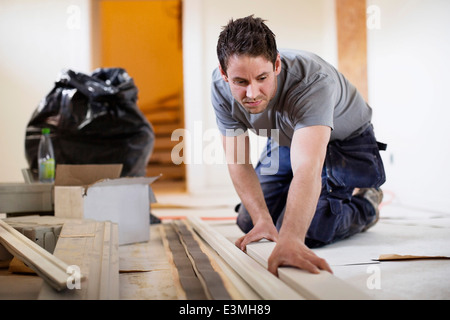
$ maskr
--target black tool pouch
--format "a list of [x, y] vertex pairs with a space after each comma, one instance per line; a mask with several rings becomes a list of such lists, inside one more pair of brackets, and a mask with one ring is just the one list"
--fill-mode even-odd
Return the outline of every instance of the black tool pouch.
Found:
[[357, 188], [378, 188], [386, 181], [386, 177], [383, 163], [380, 154], [380, 150], [386, 150], [387, 145], [376, 141], [371, 125], [363, 134], [349, 140], [339, 141], [338, 140], [330, 142], [327, 149], [327, 154], [325, 162], [327, 177], [327, 183], [331, 189], [338, 187]]

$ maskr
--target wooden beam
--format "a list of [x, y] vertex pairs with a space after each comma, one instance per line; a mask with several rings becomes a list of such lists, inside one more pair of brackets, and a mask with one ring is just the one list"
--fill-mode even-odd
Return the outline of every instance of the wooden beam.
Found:
[[100, 258], [101, 263], [100, 270], [101, 273], [100, 286], [98, 298], [102, 300], [115, 300], [119, 299], [119, 255], [118, 251], [119, 241], [119, 237], [118, 224], [107, 221], [106, 220], [104, 223], [103, 235], [101, 247], [102, 247]]
[[[279, 278], [307, 299], [314, 300], [370, 300], [369, 296], [326, 271], [321, 271], [320, 274], [313, 274], [306, 271], [290, 267], [279, 267], [278, 272]], [[272, 251], [275, 246], [274, 242], [264, 240], [257, 243], [252, 243], [247, 246], [247, 254], [253, 258], [259, 263], [266, 268], [268, 259]]]
[[359, 91], [366, 101], [368, 101], [367, 57], [367, 38], [366, 15], [366, 0], [336, 0], [336, 11], [338, 54], [338, 68], [346, 77]]
[[[51, 300], [65, 299], [74, 300], [119, 300], [119, 264], [118, 241], [118, 224], [107, 221], [102, 222], [85, 219], [67, 219], [63, 226], [54, 252], [54, 256], [64, 261], [69, 265], [79, 268], [82, 275], [84, 276], [79, 287], [61, 292], [57, 292], [44, 284], [41, 289], [38, 299]], [[70, 274], [66, 273], [66, 280]]]
[[53, 211], [53, 184], [27, 183], [0, 183], [0, 212], [5, 213], [20, 213], [31, 212], [35, 213], [42, 212], [49, 212]]
[[168, 238], [166, 232], [166, 228], [164, 224], [160, 224], [159, 229], [161, 237], [162, 242], [170, 265], [171, 266], [172, 276], [176, 293], [177, 299], [180, 300], [187, 300], [187, 295], [181, 283], [180, 275], [178, 270], [175, 265], [175, 259], [172, 251], [170, 247]]
[[54, 256], [19, 232], [5, 222], [0, 219], [0, 241], [9, 252], [25, 263], [47, 282], [46, 283], [56, 290], [61, 291], [67, 288], [67, 280], [68, 278], [67, 269], [69, 265], [60, 259]]
[[206, 292], [205, 292], [203, 284], [201, 280], [197, 275], [187, 254], [185, 249], [172, 225], [170, 224], [165, 224], [164, 227], [165, 235], [168, 241], [169, 247], [172, 253], [173, 261], [177, 269], [179, 280], [188, 300], [205, 300], [209, 298]]
[[218, 300], [230, 300], [231, 297], [227, 290], [221, 277], [218, 272], [216, 272], [211, 264], [209, 257], [202, 251], [198, 243], [193, 236], [191, 231], [184, 223], [176, 221], [172, 223], [175, 227], [177, 233], [181, 242], [185, 248], [187, 254], [191, 262], [197, 276], [201, 281], [205, 291], [209, 299]]
[[[191, 225], [184, 220], [185, 226], [191, 231], [192, 235], [199, 245], [201, 249], [208, 257], [215, 271], [219, 273], [227, 290], [230, 294], [232, 300], [262, 300], [261, 296], [240, 277], [235, 271], [216, 251], [193, 230]], [[205, 221], [205, 218], [201, 218]]]
[[263, 299], [274, 300], [302, 300], [305, 298], [295, 291], [275, 276], [253, 259], [238, 248], [221, 234], [198, 217], [189, 217], [187, 221], [200, 236], [238, 273]]

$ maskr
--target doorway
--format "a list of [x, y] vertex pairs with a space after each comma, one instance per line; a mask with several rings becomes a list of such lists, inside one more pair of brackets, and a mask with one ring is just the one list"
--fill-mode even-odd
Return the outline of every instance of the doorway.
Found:
[[171, 134], [176, 129], [184, 127], [182, 38], [182, 5], [181, 0], [151, 0], [131, 1], [101, 0], [98, 4], [99, 27], [98, 38], [99, 64], [103, 67], [123, 67], [133, 79], [138, 89], [138, 105], [140, 109], [153, 126], [156, 138], [153, 152], [147, 167], [147, 176], [153, 176], [162, 175], [155, 187], [162, 186], [184, 190], [186, 177], [184, 164], [176, 165], [171, 161], [171, 151], [178, 141], [171, 141]]

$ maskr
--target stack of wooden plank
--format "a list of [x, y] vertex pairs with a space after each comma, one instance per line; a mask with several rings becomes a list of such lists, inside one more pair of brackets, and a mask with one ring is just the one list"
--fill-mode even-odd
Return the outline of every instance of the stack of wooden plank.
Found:
[[58, 291], [64, 290], [66, 287], [67, 275], [66, 271], [69, 265], [60, 259], [54, 256], [18, 231], [0, 219], [0, 242], [10, 253], [22, 261], [40, 276], [54, 289]]
[[[90, 300], [103, 299], [119, 299], [119, 268], [118, 245], [118, 225], [107, 221], [102, 222], [83, 219], [61, 219], [50, 216], [25, 216], [0, 220], [0, 242], [9, 252], [22, 261], [44, 279], [38, 298], [43, 299], [86, 299]], [[27, 228], [49, 226], [62, 226], [56, 245], [52, 254], [14, 228], [13, 225]]]

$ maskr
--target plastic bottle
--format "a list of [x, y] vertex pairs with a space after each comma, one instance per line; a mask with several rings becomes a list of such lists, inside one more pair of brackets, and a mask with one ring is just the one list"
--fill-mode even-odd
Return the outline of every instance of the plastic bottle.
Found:
[[43, 183], [53, 183], [55, 176], [55, 160], [53, 147], [51, 139], [49, 135], [51, 130], [48, 128], [43, 128], [41, 132], [42, 133], [39, 145], [38, 152], [38, 161], [39, 181]]

